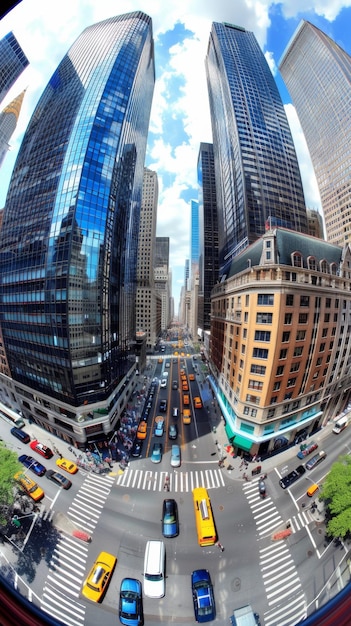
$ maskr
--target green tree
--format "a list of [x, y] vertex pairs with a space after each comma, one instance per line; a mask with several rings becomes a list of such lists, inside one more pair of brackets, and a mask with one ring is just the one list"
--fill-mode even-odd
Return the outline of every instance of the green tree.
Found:
[[319, 498], [325, 502], [329, 519], [327, 523], [327, 531], [328, 535], [336, 538], [344, 538], [351, 533], [351, 457], [347, 455], [343, 455], [333, 465], [325, 480], [320, 493]]
[[22, 469], [22, 465], [20, 464], [16, 453], [6, 447], [3, 442], [0, 442], [0, 525], [3, 526], [8, 522], [8, 513], [14, 503], [15, 495], [14, 487], [15, 483], [14, 474]]

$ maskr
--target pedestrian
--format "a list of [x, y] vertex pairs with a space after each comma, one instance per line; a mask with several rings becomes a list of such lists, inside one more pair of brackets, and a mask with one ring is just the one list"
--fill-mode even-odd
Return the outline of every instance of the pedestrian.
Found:
[[170, 488], [169, 482], [170, 482], [169, 476], [167, 475], [165, 479], [164, 488], [164, 490], [169, 492]]
[[220, 550], [222, 552], [224, 551], [224, 547], [218, 540], [216, 544], [215, 544]]

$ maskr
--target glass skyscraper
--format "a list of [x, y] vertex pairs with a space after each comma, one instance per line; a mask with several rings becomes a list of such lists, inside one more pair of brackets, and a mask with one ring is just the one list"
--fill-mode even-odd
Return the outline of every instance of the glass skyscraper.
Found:
[[197, 166], [199, 197], [199, 236], [200, 246], [199, 257], [200, 261], [199, 276], [199, 294], [198, 327], [204, 330], [210, 330], [210, 319], [211, 303], [210, 298], [211, 292], [218, 279], [218, 226], [214, 159], [213, 144], [201, 142], [200, 147]]
[[13, 33], [11, 32], [0, 40], [0, 102], [3, 100], [8, 92], [22, 72], [29, 64], [28, 60], [17, 40]]
[[[109, 411], [113, 405], [119, 384], [125, 379], [133, 364], [133, 347], [135, 339], [135, 318], [134, 314], [139, 223], [146, 144], [155, 77], [151, 18], [141, 12], [133, 12], [106, 20], [85, 29], [62, 60], [38, 102], [25, 134], [14, 169], [6, 201], [0, 247], [0, 308], [3, 337], [11, 375], [24, 388], [30, 401], [37, 397], [54, 412], [48, 398], [57, 400], [56, 409], [63, 416], [60, 423], [63, 431], [71, 429], [67, 416], [80, 415], [83, 421], [88, 405], [104, 401]], [[79, 407], [70, 413], [69, 406]]]
[[325, 220], [328, 241], [341, 246], [351, 242], [351, 180], [350, 176], [351, 164], [350, 142], [351, 134], [351, 57], [324, 33], [307, 21], [302, 21], [288, 45], [280, 61], [279, 68], [295, 106], [305, 136], [318, 183]]
[[232, 258], [263, 234], [267, 224], [283, 226], [307, 234], [307, 217], [300, 173], [292, 137], [282, 102], [275, 82], [265, 58], [253, 34], [240, 27], [225, 23], [213, 23], [206, 58], [206, 68], [210, 105], [215, 162], [218, 215], [220, 275], [226, 275]]

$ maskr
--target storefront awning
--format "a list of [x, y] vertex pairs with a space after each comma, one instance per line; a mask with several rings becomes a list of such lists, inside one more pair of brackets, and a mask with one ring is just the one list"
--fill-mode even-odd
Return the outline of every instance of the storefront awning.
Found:
[[250, 440], [244, 437], [239, 435], [235, 435], [233, 445], [245, 451], [250, 451], [253, 444], [254, 443]]
[[232, 429], [228, 423], [226, 423], [225, 426], [225, 431], [229, 441], [231, 442], [235, 436], [235, 434]]

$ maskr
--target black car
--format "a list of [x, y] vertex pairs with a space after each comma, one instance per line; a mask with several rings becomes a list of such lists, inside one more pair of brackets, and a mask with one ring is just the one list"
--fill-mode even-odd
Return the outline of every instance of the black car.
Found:
[[160, 401], [159, 410], [162, 412], [166, 412], [167, 408], [167, 400], [162, 400]]
[[176, 440], [178, 436], [178, 428], [176, 424], [170, 424], [168, 430], [168, 436], [170, 440]]
[[163, 501], [162, 516], [162, 533], [164, 537], [168, 538], [172, 538], [178, 536], [179, 530], [178, 510], [176, 501], [173, 499], [166, 499]]
[[50, 480], [66, 490], [70, 488], [72, 486], [72, 482], [60, 473], [56, 471], [50, 469], [46, 471], [46, 478]]
[[136, 458], [140, 456], [142, 451], [143, 444], [143, 440], [137, 440], [137, 438], [134, 442], [131, 452], [131, 456]]
[[296, 481], [306, 472], [305, 468], [301, 465], [300, 464], [297, 468], [279, 480], [279, 482], [280, 486], [284, 489], [288, 488], [292, 484]]

